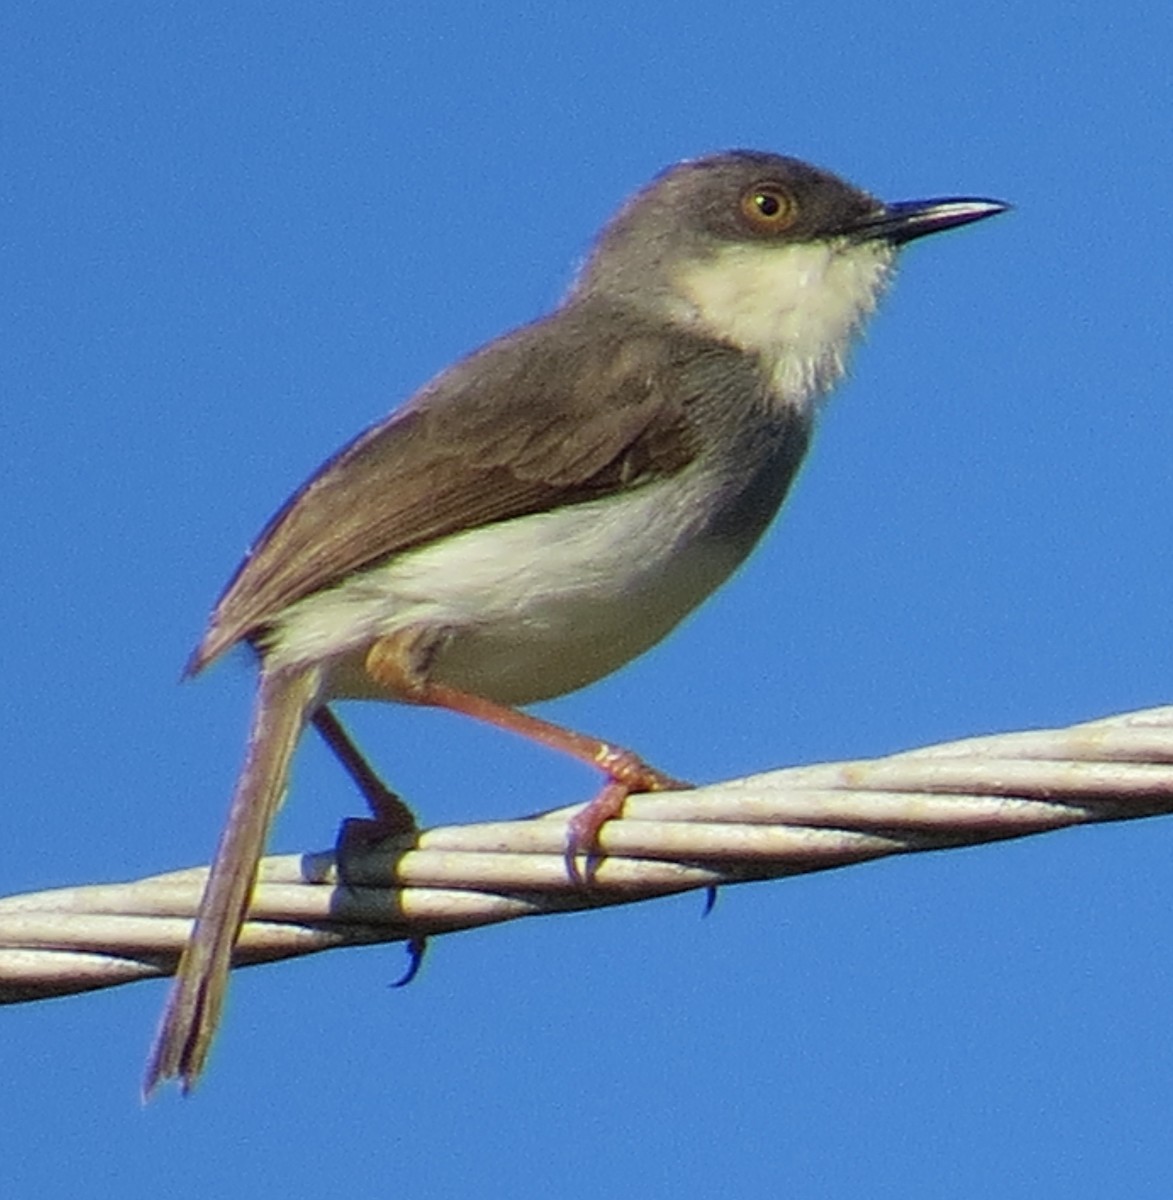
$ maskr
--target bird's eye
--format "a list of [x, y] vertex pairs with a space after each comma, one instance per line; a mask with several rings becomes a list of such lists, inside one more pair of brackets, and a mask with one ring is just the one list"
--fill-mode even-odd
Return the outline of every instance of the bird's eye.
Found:
[[758, 183], [747, 189], [742, 195], [740, 203], [741, 213], [751, 227], [759, 232], [772, 233], [784, 230], [792, 224], [797, 214], [797, 206], [791, 193], [779, 184], [771, 183]]

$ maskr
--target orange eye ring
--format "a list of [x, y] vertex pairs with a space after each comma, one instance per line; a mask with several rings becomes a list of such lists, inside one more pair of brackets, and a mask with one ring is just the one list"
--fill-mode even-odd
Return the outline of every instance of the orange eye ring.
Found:
[[786, 229], [793, 223], [797, 215], [797, 206], [793, 195], [780, 184], [769, 182], [755, 184], [744, 191], [740, 201], [740, 211], [749, 226], [758, 232], [775, 233]]

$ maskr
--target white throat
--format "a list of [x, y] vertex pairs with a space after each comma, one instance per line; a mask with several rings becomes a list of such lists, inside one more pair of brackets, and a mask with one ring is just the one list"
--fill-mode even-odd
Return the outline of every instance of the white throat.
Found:
[[679, 303], [673, 317], [702, 332], [761, 356], [766, 361], [774, 388], [787, 404], [807, 408], [842, 377], [852, 339], [874, 309], [892, 273], [897, 249], [883, 239], [858, 242], [841, 240], [780, 246], [736, 245], [723, 248], [710, 258], [689, 264], [675, 275], [673, 291]]

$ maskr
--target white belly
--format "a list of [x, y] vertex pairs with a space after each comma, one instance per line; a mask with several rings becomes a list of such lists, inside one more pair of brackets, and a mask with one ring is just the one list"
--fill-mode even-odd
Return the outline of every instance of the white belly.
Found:
[[413, 626], [442, 627], [453, 635], [429, 666], [435, 680], [505, 703], [522, 704], [563, 694], [603, 677], [655, 644], [722, 582], [740, 562], [749, 546], [704, 533], [696, 495], [707, 490], [703, 475], [684, 472], [684, 476], [651, 484], [621, 497], [577, 505], [476, 529], [414, 550], [291, 606], [277, 623], [267, 659], [273, 666], [333, 657], [324, 688], [331, 697], [374, 697], [354, 658], [379, 637]]

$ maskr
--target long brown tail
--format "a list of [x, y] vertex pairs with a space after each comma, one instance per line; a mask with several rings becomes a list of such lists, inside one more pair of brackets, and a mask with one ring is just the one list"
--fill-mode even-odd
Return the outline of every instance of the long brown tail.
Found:
[[318, 674], [315, 670], [267, 674], [262, 666], [246, 760], [240, 775], [199, 908], [194, 928], [181, 958], [149, 1059], [144, 1082], [144, 1098], [162, 1081], [178, 1077], [185, 1094], [191, 1089], [201, 1072], [217, 1028], [228, 981], [232, 953], [250, 901], [259, 862], [270, 827], [283, 798], [292, 754], [317, 696]]

